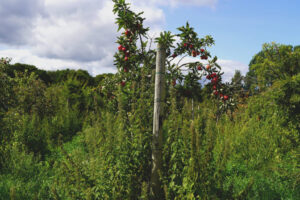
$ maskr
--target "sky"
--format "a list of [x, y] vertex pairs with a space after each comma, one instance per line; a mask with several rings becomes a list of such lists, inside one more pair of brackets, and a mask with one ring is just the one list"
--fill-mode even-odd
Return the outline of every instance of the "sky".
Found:
[[[72, 69], [85, 69], [93, 76], [103, 73], [116, 73], [116, 68], [113, 64], [113, 56], [117, 49], [116, 38], [121, 33], [117, 31], [117, 27], [114, 23], [115, 17], [112, 12], [113, 4], [111, 0], [0, 0], [0, 57], [12, 57], [12, 63], [22, 63], [31, 64], [45, 70]], [[225, 73], [224, 80], [229, 81], [236, 70], [240, 70], [244, 75], [248, 70], [248, 65], [253, 56], [261, 50], [263, 43], [275, 42], [281, 44], [300, 45], [300, 28], [299, 24], [300, 16], [300, 0], [294, 0], [127, 0], [134, 11], [144, 11], [145, 25], [150, 27], [150, 36], [154, 37], [164, 30], [177, 34], [177, 27], [182, 26], [188, 21], [200, 37], [211, 35], [215, 41], [215, 45], [209, 49], [212, 55], [218, 56], [220, 65]], [[194, 58], [188, 58], [188, 62]]]

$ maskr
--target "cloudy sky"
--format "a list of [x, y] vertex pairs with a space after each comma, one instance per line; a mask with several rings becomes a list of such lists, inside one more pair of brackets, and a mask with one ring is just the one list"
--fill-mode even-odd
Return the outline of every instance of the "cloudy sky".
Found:
[[[87, 70], [93, 75], [117, 71], [113, 64], [113, 55], [117, 48], [116, 39], [118, 35], [117, 28], [114, 23], [115, 17], [112, 12], [113, 5], [111, 0], [0, 0], [0, 57], [11, 57], [13, 63], [18, 62], [36, 65], [39, 68], [50, 70], [69, 68], [76, 69], [81, 68]], [[274, 41], [278, 43], [296, 45], [300, 44], [300, 28], [299, 24], [300, 16], [300, 1], [295, 0], [192, 0], [127, 0], [135, 11], [145, 11], [146, 26], [149, 26], [153, 37], [163, 30], [169, 30], [176, 34], [176, 28], [183, 25], [188, 21], [193, 26], [200, 36], [212, 35], [216, 43], [214, 47], [210, 49], [212, 55], [217, 55], [225, 73], [225, 80], [229, 80], [236, 69], [246, 72], [248, 68], [248, 64], [254, 54], [261, 50], [262, 43]]]

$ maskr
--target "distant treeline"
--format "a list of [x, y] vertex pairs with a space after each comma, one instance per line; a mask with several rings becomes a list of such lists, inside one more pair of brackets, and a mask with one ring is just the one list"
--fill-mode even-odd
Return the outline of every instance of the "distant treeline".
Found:
[[24, 73], [26, 70], [29, 74], [30, 73], [34, 72], [38, 77], [41, 80], [48, 85], [51, 84], [55, 84], [60, 83], [65, 81], [69, 78], [74, 78], [81, 81], [83, 83], [87, 86], [96, 86], [102, 81], [104, 77], [109, 76], [113, 76], [113, 74], [100, 74], [95, 77], [92, 76], [85, 70], [80, 69], [76, 70], [71, 69], [67, 69], [52, 71], [45, 70], [39, 69], [36, 66], [32, 65], [25, 64], [19, 63], [14, 63], [16, 64], [12, 64], [5, 68], [5, 72], [11, 77], [15, 77], [15, 73]]

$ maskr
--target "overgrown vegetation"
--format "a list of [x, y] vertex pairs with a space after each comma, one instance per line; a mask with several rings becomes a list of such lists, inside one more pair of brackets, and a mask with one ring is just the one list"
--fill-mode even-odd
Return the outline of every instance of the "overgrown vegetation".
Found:
[[[15, 66], [1, 62], [1, 137], [0, 160], [1, 170], [0, 193], [1, 199], [148, 199], [149, 173], [151, 169], [151, 146], [153, 98], [152, 93], [153, 79], [150, 86], [141, 82], [140, 97], [134, 100], [129, 109], [123, 104], [125, 96], [116, 87], [109, 91], [105, 86], [115, 75], [102, 75], [103, 79], [96, 85], [85, 83], [90, 79], [93, 83], [98, 79], [89, 76], [79, 79], [75, 71], [70, 71], [66, 79], [48, 84], [33, 72], [20, 73], [15, 69], [15, 76], [8, 76], [7, 71]], [[201, 100], [194, 99], [193, 107], [190, 98], [183, 96], [178, 97], [173, 87], [169, 85], [168, 108], [167, 118], [164, 123], [164, 146], [163, 151], [164, 169], [162, 177], [166, 199], [299, 199], [299, 193], [299, 103], [299, 72], [283, 79], [274, 80], [272, 85], [252, 96], [239, 97], [240, 104], [231, 115], [223, 114], [217, 123], [215, 114], [218, 109], [206, 86], [200, 90]], [[54, 72], [45, 72], [45, 74], [54, 74]], [[65, 72], [56, 71], [57, 75]], [[124, 113], [124, 105], [127, 113]]]
[[[126, 55], [120, 51], [115, 57], [119, 72], [115, 74], [104, 74], [93, 77], [83, 70], [44, 71], [30, 65], [20, 64], [10, 64], [10, 59], [2, 59], [0, 63], [0, 199], [151, 199], [149, 194], [151, 166], [151, 154], [154, 78], [154, 63], [155, 51], [142, 49], [147, 45], [142, 43], [140, 50], [133, 43], [130, 51], [137, 54], [128, 60], [133, 63], [128, 69], [122, 65], [121, 57]], [[272, 43], [264, 45], [263, 50], [253, 57], [248, 74], [244, 77], [237, 71], [230, 84], [212, 83], [202, 86], [198, 83], [199, 77], [192, 74], [186, 76], [178, 71], [171, 70], [175, 67], [170, 64], [166, 88], [167, 93], [165, 118], [163, 124], [163, 168], [161, 175], [165, 199], [300, 199], [299, 174], [300, 89], [300, 48]], [[220, 104], [226, 105], [224, 97], [216, 98], [214, 86], [221, 88], [218, 92], [227, 92], [238, 104], [221, 111]], [[192, 49], [177, 47], [174, 55], [169, 48], [169, 57], [175, 57], [183, 52], [193, 56]], [[133, 13], [128, 17], [136, 23], [144, 21], [140, 16]], [[200, 62], [189, 66], [193, 73], [199, 72]], [[163, 41], [171, 41], [170, 33], [166, 32], [159, 38]], [[141, 37], [148, 30], [140, 25]], [[216, 73], [209, 68], [203, 70], [209, 75]], [[118, 39], [125, 43], [126, 34]], [[196, 47], [201, 51], [201, 40]], [[187, 26], [181, 28], [185, 33]], [[139, 57], [145, 61], [139, 63]], [[131, 39], [138, 41], [140, 37]], [[174, 76], [177, 80], [174, 85]]]

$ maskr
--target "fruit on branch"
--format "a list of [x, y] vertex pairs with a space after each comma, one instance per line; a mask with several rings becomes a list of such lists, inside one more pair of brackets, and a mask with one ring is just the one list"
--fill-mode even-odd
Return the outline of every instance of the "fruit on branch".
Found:
[[207, 58], [208, 60], [208, 56], [206, 55], [202, 55], [201, 58], [202, 59], [206, 60]]
[[120, 83], [122, 87], [124, 87], [126, 83], [125, 81], [121, 81], [121, 83]]
[[125, 32], [125, 34], [127, 37], [131, 35], [131, 32], [127, 29]]
[[[168, 50], [167, 55], [168, 57], [173, 59], [184, 54], [188, 56], [198, 57], [206, 61], [205, 65], [198, 62], [192, 63], [188, 69], [193, 75], [191, 82], [187, 81], [187, 87], [190, 89], [194, 82], [200, 81], [203, 75], [208, 79], [209, 84], [212, 89], [212, 95], [216, 97], [220, 100], [222, 99], [224, 104], [227, 103], [224, 101], [228, 99], [233, 100], [227, 95], [220, 94], [225, 93], [222, 88], [221, 79], [221, 75], [215, 66], [216, 59], [206, 62], [212, 57], [207, 49], [213, 42], [213, 39], [209, 37], [205, 38], [197, 38], [197, 34], [194, 34], [192, 29], [190, 29], [188, 24], [178, 29], [183, 33], [179, 34], [180, 40], [177, 47], [173, 46], [174, 41], [172, 37], [176, 36], [166, 32], [164, 37], [156, 38], [158, 42], [163, 42]], [[119, 45], [118, 49], [119, 51], [115, 57], [118, 63], [118, 72], [124, 73], [124, 77], [127, 77], [126, 82], [131, 80], [132, 77], [125, 73], [131, 72], [139, 76], [142, 70], [137, 70], [131, 66], [142, 66], [141, 63], [144, 63], [143, 58], [137, 55], [140, 49], [137, 48], [143, 48], [143, 44], [139, 47], [136, 46], [135, 42], [139, 40], [138, 34], [144, 37], [146, 35], [147, 29], [143, 29], [143, 21], [139, 16], [134, 14], [129, 18], [122, 14], [125, 12], [121, 8], [114, 12], [118, 13], [120, 18], [117, 22], [119, 28], [124, 30], [118, 41]], [[189, 77], [180, 72], [170, 72], [170, 77], [176, 77], [180, 80], [189, 80]], [[172, 78], [167, 81], [172, 88], [172, 85], [177, 93], [177, 87], [173, 86], [177, 85], [176, 78]], [[191, 96], [192, 90], [185, 89], [184, 92], [186, 96]], [[120, 81], [120, 86], [125, 86], [125, 80]], [[121, 3], [116, 3], [119, 5], [126, 5], [122, 0]], [[175, 48], [171, 55], [170, 49], [174, 47]], [[125, 11], [129, 9], [125, 6]], [[179, 91], [182, 88], [178, 88]], [[179, 81], [178, 85], [180, 85]]]
[[192, 52], [192, 56], [195, 57], [196, 57], [197, 53], [197, 52], [193, 50]]
[[172, 85], [175, 86], [176, 84], [176, 79], [173, 79], [172, 81]]

